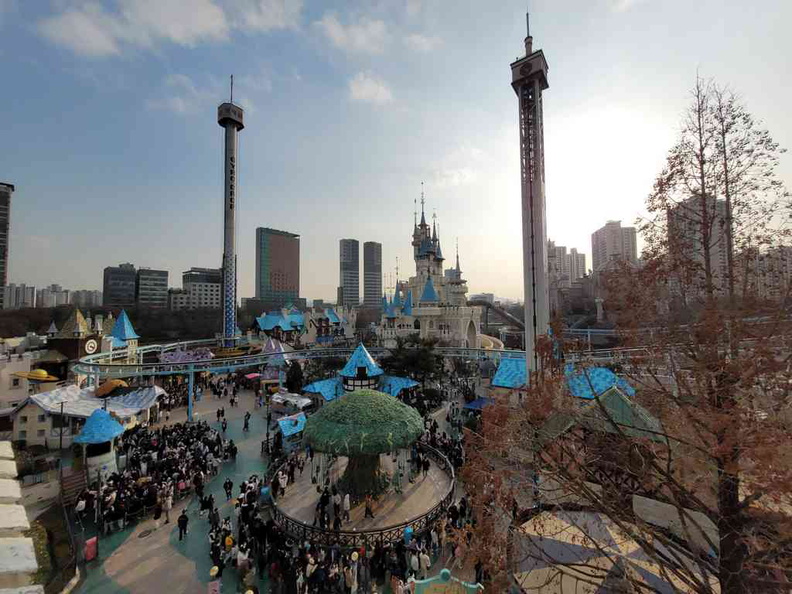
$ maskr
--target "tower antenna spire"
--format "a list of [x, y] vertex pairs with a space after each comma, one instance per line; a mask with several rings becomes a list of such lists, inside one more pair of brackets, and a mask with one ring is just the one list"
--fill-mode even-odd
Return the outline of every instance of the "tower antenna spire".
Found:
[[424, 192], [424, 183], [422, 180], [421, 185], [421, 198], [422, 212], [422, 216], [424, 213], [424, 205], [425, 201]]
[[530, 13], [529, 15], [528, 7], [526, 7], [526, 36], [530, 38]]
[[233, 103], [233, 89], [234, 79], [233, 75], [234, 74], [230, 75], [230, 103]]
[[414, 227], [417, 227], [417, 200], [418, 199], [414, 198]]

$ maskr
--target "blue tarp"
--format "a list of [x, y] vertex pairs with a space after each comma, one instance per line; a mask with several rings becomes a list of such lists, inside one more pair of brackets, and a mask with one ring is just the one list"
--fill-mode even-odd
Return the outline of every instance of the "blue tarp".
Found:
[[411, 388], [418, 385], [418, 382], [408, 378], [394, 376], [382, 375], [379, 386], [381, 392], [387, 393], [395, 397], [403, 390]]
[[612, 387], [617, 386], [627, 395], [631, 397], [635, 396], [635, 391], [626, 380], [620, 378], [611, 370], [603, 367], [587, 368], [576, 372], [572, 364], [568, 364], [565, 369], [566, 382], [570, 393], [574, 396], [585, 399], [592, 399], [597, 395], [602, 394]]
[[377, 364], [361, 342], [352, 354], [344, 367], [340, 373], [342, 377], [353, 378], [357, 377], [357, 371], [359, 367], [364, 367], [369, 378], [384, 374], [382, 369]]
[[339, 377], [316, 381], [303, 388], [303, 392], [310, 393], [316, 393], [321, 394], [325, 401], [332, 401], [344, 393], [342, 382]]
[[306, 423], [306, 416], [303, 412], [298, 414], [282, 418], [278, 420], [279, 427], [284, 437], [289, 437], [303, 431]]
[[88, 418], [79, 435], [73, 439], [76, 443], [96, 444], [108, 442], [124, 432], [123, 426], [114, 419], [107, 410], [97, 409]]
[[464, 405], [464, 409], [481, 411], [485, 406], [490, 405], [494, 403], [494, 399], [481, 397], [483, 398], [478, 398]]
[[524, 358], [518, 359], [503, 359], [500, 364], [490, 384], [494, 387], [513, 388], [512, 389], [520, 388], [526, 385], [526, 362]]

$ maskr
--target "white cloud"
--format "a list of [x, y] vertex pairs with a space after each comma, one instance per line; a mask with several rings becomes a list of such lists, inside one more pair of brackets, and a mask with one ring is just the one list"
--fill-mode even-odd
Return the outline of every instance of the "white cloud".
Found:
[[388, 35], [385, 23], [381, 20], [372, 20], [363, 16], [356, 22], [344, 26], [333, 13], [326, 13], [321, 20], [314, 23], [336, 47], [352, 53], [358, 53], [379, 54], [383, 52], [388, 39]]
[[78, 9], [70, 9], [56, 16], [44, 20], [39, 23], [39, 31], [52, 42], [64, 46], [81, 55], [94, 57], [112, 55], [120, 53], [118, 41], [120, 31], [117, 22], [110, 16], [105, 13], [99, 5], [86, 5]]
[[413, 51], [421, 53], [429, 52], [442, 45], [442, 40], [437, 37], [432, 37], [419, 34], [411, 34], [404, 37], [403, 41], [406, 46]]
[[100, 2], [93, 0], [75, 0], [68, 8], [39, 22], [38, 27], [41, 34], [51, 41], [84, 56], [98, 57], [120, 54], [127, 46], [150, 48], [159, 43], [167, 42], [190, 47], [202, 42], [227, 40], [232, 28], [260, 31], [298, 27], [303, 0], [117, 0], [115, 10], [105, 9]]
[[226, 0], [229, 7], [229, 12], [236, 15], [235, 24], [241, 28], [258, 31], [267, 31], [281, 29], [298, 29], [303, 4], [303, 0]]
[[439, 188], [454, 187], [471, 184], [479, 179], [481, 171], [492, 165], [492, 158], [482, 150], [476, 147], [464, 145], [452, 151], [437, 163], [432, 172], [434, 184]]
[[[163, 97], [150, 100], [148, 104], [149, 108], [174, 112], [180, 114], [193, 113], [200, 110], [211, 98], [213, 93], [198, 88], [190, 77], [182, 74], [173, 74], [166, 77], [164, 84], [165, 92]], [[219, 96], [215, 95], [215, 104]]]
[[[212, 78], [198, 85], [192, 78], [184, 74], [178, 73], [166, 76], [158, 97], [150, 99], [147, 103], [149, 109], [168, 111], [183, 115], [188, 115], [214, 109], [218, 103], [226, 98], [229, 92], [229, 80]], [[256, 107], [254, 97], [263, 93], [271, 92], [272, 86], [272, 81], [267, 72], [263, 70], [259, 73], [235, 77], [234, 84], [234, 94], [235, 102], [241, 106], [249, 113], [254, 112]]]
[[421, 11], [422, 5], [422, 0], [406, 0], [406, 11], [409, 16], [415, 16]]
[[349, 81], [349, 86], [350, 98], [355, 101], [371, 103], [377, 105], [383, 105], [393, 102], [393, 97], [390, 89], [385, 81], [377, 78], [369, 73], [361, 72]]

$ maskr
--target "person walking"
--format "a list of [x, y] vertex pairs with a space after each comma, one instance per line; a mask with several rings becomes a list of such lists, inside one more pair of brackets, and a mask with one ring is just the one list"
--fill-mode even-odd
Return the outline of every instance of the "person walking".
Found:
[[186, 509], [184, 509], [179, 517], [177, 522], [179, 530], [179, 541], [182, 541], [184, 537], [188, 532], [187, 530], [189, 519], [187, 515]]
[[229, 479], [231, 478], [228, 478], [224, 481], [223, 486], [226, 495], [226, 499], [227, 501], [231, 499], [232, 498], [233, 486], [233, 482]]
[[227, 421], [224, 417], [221, 424], [222, 431], [224, 435], [227, 429]]
[[164, 524], [170, 523], [170, 512], [172, 508], [173, 503], [172, 492], [168, 489], [163, 498], [162, 508], [165, 515], [165, 520]]
[[243, 431], [249, 431], [249, 426], [251, 415], [249, 411], [245, 413], [244, 420]]
[[351, 502], [349, 493], [345, 493], [343, 500], [343, 517], [344, 521], [350, 521]]
[[372, 498], [370, 493], [367, 493], [365, 499], [365, 509], [364, 518], [370, 518], [374, 519], [375, 517], [372, 510]]

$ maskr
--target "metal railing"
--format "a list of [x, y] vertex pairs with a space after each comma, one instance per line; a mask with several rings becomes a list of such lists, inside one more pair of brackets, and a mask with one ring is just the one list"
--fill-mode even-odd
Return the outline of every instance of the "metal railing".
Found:
[[[406, 521], [381, 528], [365, 529], [351, 531], [326, 529], [303, 522], [288, 515], [279, 508], [275, 498], [272, 512], [273, 520], [285, 534], [301, 542], [308, 541], [321, 546], [331, 546], [336, 543], [343, 548], [371, 547], [395, 542], [402, 539], [406, 528], [411, 527], [414, 535], [418, 536], [429, 530], [436, 521], [444, 515], [453, 500], [456, 484], [456, 479], [453, 467], [447, 458], [440, 452], [427, 444], [419, 443], [418, 448], [424, 452], [444, 471], [450, 475], [451, 481], [448, 490], [438, 503], [426, 512]], [[278, 466], [278, 470], [283, 469], [283, 464]]]

